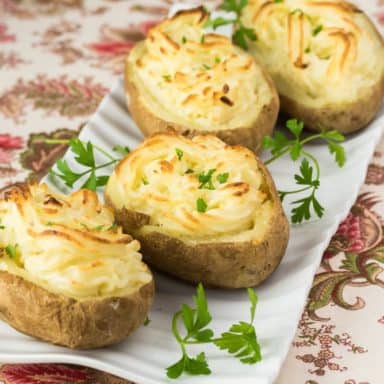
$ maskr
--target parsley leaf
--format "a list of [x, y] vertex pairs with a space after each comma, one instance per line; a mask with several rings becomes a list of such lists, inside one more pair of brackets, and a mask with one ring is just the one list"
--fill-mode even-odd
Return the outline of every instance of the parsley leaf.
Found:
[[196, 201], [196, 208], [198, 212], [205, 213], [207, 209], [207, 205], [203, 198], [198, 198]]
[[198, 181], [200, 182], [199, 189], [208, 189], [212, 190], [215, 189], [215, 188], [212, 182], [212, 176], [216, 169], [210, 169], [206, 172], [202, 172], [198, 174]]
[[248, 28], [243, 25], [241, 21], [241, 14], [244, 9], [248, 3], [248, 0], [224, 0], [220, 8], [228, 12], [233, 12], [237, 15], [235, 19], [227, 19], [221, 16], [214, 19], [208, 20], [204, 27], [206, 28], [210, 27], [214, 29], [214, 30], [222, 26], [232, 24], [234, 28], [234, 32], [232, 38], [233, 43], [239, 46], [244, 49], [248, 49], [248, 41], [256, 41], [257, 37], [256, 33], [252, 28]]
[[179, 161], [180, 160], [181, 160], [183, 156], [184, 153], [181, 149], [177, 148], [176, 147], [175, 151], [177, 155]]
[[333, 154], [335, 154], [335, 160], [340, 167], [341, 167], [345, 164], [346, 160], [346, 156], [344, 148], [341, 145], [331, 141], [328, 144], [328, 148], [330, 153]]
[[84, 165], [88, 167], [94, 167], [95, 165], [93, 146], [92, 146], [91, 142], [84, 143], [78, 139], [71, 139], [69, 143], [70, 147], [72, 151], [75, 155], [75, 160], [80, 164]]
[[94, 170], [92, 170], [91, 174], [82, 186], [81, 188], [83, 188], [95, 191], [97, 187], [97, 180], [96, 175]]
[[[72, 188], [77, 181], [84, 178], [85, 179], [81, 187], [86, 189], [95, 190], [99, 187], [106, 185], [109, 178], [107, 175], [96, 175], [99, 169], [113, 165], [118, 162], [121, 158], [116, 158], [103, 149], [89, 142], [84, 142], [79, 139], [49, 139], [44, 142], [50, 144], [56, 144], [60, 143], [65, 144], [69, 144], [70, 149], [74, 155], [74, 160], [85, 169], [83, 172], [79, 173], [72, 170], [66, 160], [60, 159], [56, 162], [57, 172], [51, 169], [49, 173], [51, 176], [60, 178], [68, 187]], [[129, 153], [129, 148], [117, 144], [112, 150], [118, 153], [123, 157]], [[94, 154], [96, 150], [109, 160], [107, 162], [100, 164], [96, 164], [95, 158]]]
[[[291, 203], [293, 206], [291, 220], [294, 223], [300, 223], [304, 220], [310, 219], [312, 210], [319, 218], [323, 216], [324, 208], [316, 197], [316, 192], [320, 185], [320, 165], [317, 159], [305, 149], [305, 144], [311, 141], [321, 139], [325, 141], [328, 147], [329, 152], [334, 155], [336, 163], [341, 167], [346, 163], [346, 157], [344, 149], [340, 144], [344, 139], [344, 136], [336, 131], [330, 131], [324, 130], [320, 132], [304, 138], [301, 138], [304, 126], [303, 122], [296, 119], [291, 119], [286, 122], [286, 126], [291, 134], [293, 135], [293, 139], [286, 137], [284, 133], [278, 131], [271, 137], [265, 137], [262, 144], [263, 148], [270, 150], [272, 157], [265, 161], [266, 166], [285, 154], [289, 154], [292, 160], [296, 161], [300, 158], [303, 158], [300, 165], [300, 173], [294, 175], [295, 183], [301, 187], [295, 190], [279, 191], [279, 196], [282, 202], [287, 195], [308, 192], [308, 195], [296, 200]], [[310, 160], [313, 165], [315, 166], [310, 166]]]
[[123, 156], [128, 155], [126, 154], [130, 153], [130, 149], [127, 146], [117, 145], [113, 147], [113, 151], [117, 152], [118, 153]]
[[[173, 316], [172, 325], [172, 331], [181, 348], [182, 356], [176, 363], [165, 369], [168, 377], [174, 379], [180, 377], [184, 372], [193, 375], [206, 375], [211, 373], [206, 357], [204, 352], [200, 352], [197, 356], [193, 358], [188, 355], [186, 346], [190, 344], [204, 344], [211, 343], [217, 346], [219, 349], [226, 350], [235, 357], [240, 359], [241, 362], [247, 364], [253, 364], [261, 360], [261, 350], [257, 340], [255, 328], [253, 324], [257, 302], [257, 297], [253, 289], [248, 288], [248, 294], [251, 304], [250, 312], [251, 320], [249, 323], [242, 321], [232, 325], [228, 331], [223, 333], [218, 338], [214, 338], [214, 334], [212, 330], [206, 327], [211, 322], [212, 318], [208, 308], [208, 304], [202, 284], [200, 283], [197, 288], [194, 300], [196, 307], [192, 309], [188, 304], [183, 304], [180, 310]], [[179, 318], [182, 318], [184, 327], [186, 331], [185, 337], [181, 335], [178, 328]]]
[[323, 26], [321, 25], [316, 26], [313, 30], [312, 33], [313, 37], [314, 36], [318, 35], [323, 29]]
[[228, 25], [234, 23], [235, 20], [230, 19], [226, 19], [222, 17], [216, 17], [218, 18], [208, 20], [204, 25], [204, 28], [211, 28], [215, 30], [221, 26]]
[[15, 245], [9, 244], [5, 247], [5, 250], [7, 254], [11, 259], [16, 258], [17, 254], [17, 252], [18, 244], [13, 244]]
[[73, 184], [82, 177], [82, 174], [77, 173], [71, 170], [66, 160], [60, 159], [56, 162], [57, 169], [61, 172], [56, 174], [59, 177], [64, 180], [66, 185], [69, 187], [73, 187]]
[[228, 172], [224, 173], [218, 174], [216, 178], [219, 183], [222, 184], [226, 182], [227, 182], [227, 181], [229, 177], [229, 173]]

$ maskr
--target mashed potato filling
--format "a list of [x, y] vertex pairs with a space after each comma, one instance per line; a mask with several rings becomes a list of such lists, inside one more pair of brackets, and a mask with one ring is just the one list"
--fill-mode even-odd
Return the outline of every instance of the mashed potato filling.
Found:
[[264, 106], [268, 105], [273, 96], [271, 89], [261, 69], [255, 62], [252, 56], [234, 45], [228, 38], [216, 34], [206, 33], [204, 26], [208, 19], [208, 14], [201, 9], [183, 12], [151, 29], [146, 40], [135, 47], [128, 58], [128, 71], [141, 96], [141, 100], [150, 111], [163, 120], [170, 121], [195, 129], [211, 131], [249, 126], [256, 120]]
[[106, 208], [99, 204], [96, 194], [88, 190], [81, 190], [68, 196], [55, 194], [44, 185], [32, 185], [26, 188], [12, 190], [0, 203], [0, 216], [1, 220], [0, 243], [2, 250], [0, 257], [0, 269], [22, 277], [53, 292], [80, 299], [92, 297], [125, 294], [135, 291], [152, 279], [145, 264], [141, 262], [140, 244], [129, 236], [122, 233], [121, 228], [115, 227], [112, 213]]
[[110, 178], [106, 191], [106, 196], [117, 209], [125, 208], [148, 215], [150, 219], [148, 224], [140, 228], [141, 233], [155, 231], [193, 242], [232, 241], [261, 240], [268, 227], [273, 208], [265, 183], [264, 177], [252, 152], [243, 147], [230, 147], [214, 136], [197, 136], [191, 139], [169, 133], [162, 133], [148, 139], [127, 157], [121, 161]]
[[384, 73], [384, 54], [382, 39], [364, 14], [353, 5], [339, 0], [285, 0], [281, 2], [262, 0], [249, 0], [242, 14], [242, 21], [244, 25], [255, 30], [258, 40], [250, 43], [250, 50], [266, 67], [274, 79], [280, 93], [292, 99], [313, 107], [322, 107], [340, 102], [352, 102], [360, 97], [362, 88], [368, 89], [379, 82]]

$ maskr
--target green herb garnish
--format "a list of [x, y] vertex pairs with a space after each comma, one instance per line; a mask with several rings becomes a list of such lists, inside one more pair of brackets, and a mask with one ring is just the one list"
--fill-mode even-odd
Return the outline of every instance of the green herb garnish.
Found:
[[312, 33], [313, 37], [314, 36], [318, 35], [323, 29], [323, 26], [321, 25], [316, 26], [313, 30]]
[[142, 177], [142, 182], [144, 185], [148, 185], [149, 183], [149, 182], [146, 177]]
[[118, 153], [123, 156], [124, 156], [130, 153], [130, 149], [127, 146], [117, 145], [113, 147], [113, 151], [117, 152]]
[[248, 41], [257, 41], [257, 36], [255, 32], [252, 28], [248, 28], [243, 25], [240, 19], [241, 17], [241, 13], [248, 3], [248, 0], [224, 0], [220, 8], [224, 10], [229, 12], [233, 12], [236, 14], [236, 18], [232, 19], [226, 19], [223, 17], [218, 17], [214, 19], [210, 19], [205, 25], [206, 28], [210, 27], [214, 29], [214, 30], [221, 26], [226, 25], [232, 24], [234, 28], [234, 32], [232, 38], [233, 42], [237, 45], [244, 49], [248, 49]]
[[229, 174], [227, 171], [226, 173], [222, 173], [217, 175], [217, 181], [221, 184], [225, 183], [228, 180]]
[[164, 77], [162, 78], [168, 82], [170, 82], [172, 78], [171, 79], [171, 75], [165, 75], [161, 76]]
[[[209, 311], [204, 289], [201, 282], [197, 288], [194, 298], [196, 308], [191, 308], [188, 304], [183, 304], [178, 312], [173, 316], [172, 325], [172, 331], [181, 349], [182, 356], [177, 362], [166, 369], [167, 377], [175, 379], [185, 373], [192, 375], [207, 375], [211, 373], [204, 351], [199, 353], [195, 358], [188, 355], [186, 347], [192, 344], [215, 344], [220, 350], [225, 350], [245, 364], [254, 364], [261, 360], [261, 349], [258, 343], [254, 326], [253, 324], [257, 302], [257, 297], [253, 289], [248, 288], [248, 293], [251, 304], [251, 319], [249, 323], [242, 321], [232, 325], [227, 332], [222, 333], [220, 337], [214, 338], [214, 332], [208, 326], [212, 320], [212, 316]], [[179, 328], [182, 319], [184, 331], [184, 335], [180, 335]]]
[[216, 169], [211, 169], [206, 172], [202, 172], [198, 174], [198, 181], [200, 182], [199, 189], [207, 189], [214, 190], [215, 188], [212, 182], [212, 176]]
[[[116, 164], [121, 158], [116, 158], [105, 151], [105, 150], [90, 142], [84, 142], [78, 139], [73, 139], [69, 140], [65, 139], [49, 139], [44, 142], [48, 144], [68, 144], [74, 156], [74, 160], [85, 169], [82, 173], [75, 172], [71, 169], [66, 160], [60, 159], [56, 162], [57, 171], [51, 169], [49, 172], [51, 176], [60, 178], [68, 187], [72, 188], [76, 182], [85, 177], [85, 181], [81, 187], [86, 189], [95, 190], [99, 187], [106, 185], [109, 177], [105, 175], [96, 175], [97, 171], [103, 168]], [[94, 153], [98, 152], [109, 160], [100, 164], [96, 164]], [[117, 152], [121, 152], [119, 149]]]
[[194, 173], [193, 169], [189, 168], [188, 168], [185, 173], [186, 174], [190, 174]]
[[203, 69], [208, 70], [212, 69], [210, 66], [204, 63], [205, 64], [202, 64]]
[[176, 148], [175, 151], [177, 155], [179, 161], [182, 159], [183, 155], [184, 154], [182, 150], [178, 148]]
[[0, 218], [0, 230], [7, 228], [2, 224], [2, 220]]
[[5, 250], [7, 254], [11, 259], [16, 258], [17, 254], [17, 252], [18, 244], [13, 244], [15, 245], [9, 244], [5, 247]]
[[340, 168], [345, 164], [346, 158], [344, 149], [339, 143], [345, 140], [343, 135], [336, 131], [325, 131], [303, 138], [301, 136], [304, 127], [304, 123], [295, 119], [291, 119], [286, 122], [286, 126], [293, 135], [293, 139], [287, 138], [282, 132], [278, 131], [271, 137], [265, 137], [263, 140], [263, 148], [271, 151], [272, 157], [265, 162], [266, 165], [271, 163], [285, 154], [289, 153], [292, 160], [296, 161], [301, 157], [300, 173], [294, 175], [296, 183], [300, 188], [295, 190], [283, 191], [278, 191], [282, 201], [288, 195], [302, 193], [308, 191], [308, 195], [292, 202], [293, 207], [291, 219], [293, 223], [300, 223], [304, 220], [310, 220], [312, 209], [319, 218], [323, 216], [324, 209], [316, 197], [316, 192], [320, 185], [320, 166], [317, 158], [303, 148], [303, 145], [311, 141], [321, 139], [327, 143], [329, 151], [334, 157], [337, 164]]
[[207, 209], [207, 205], [203, 198], [198, 198], [196, 201], [196, 208], [198, 212], [205, 213]]
[[143, 324], [144, 326], [148, 326], [149, 325], [151, 321], [147, 315], [146, 317]]
[[91, 231], [96, 231], [100, 232], [104, 227], [104, 225], [100, 225], [93, 227], [91, 227], [84, 223], [80, 223], [80, 225], [84, 227], [86, 230]]
[[220, 57], [215, 57], [215, 63], [218, 64], [222, 61], [221, 60]]
[[184, 36], [182, 36], [182, 41], [181, 39], [182, 43], [183, 44], [187, 43], [187, 38]]

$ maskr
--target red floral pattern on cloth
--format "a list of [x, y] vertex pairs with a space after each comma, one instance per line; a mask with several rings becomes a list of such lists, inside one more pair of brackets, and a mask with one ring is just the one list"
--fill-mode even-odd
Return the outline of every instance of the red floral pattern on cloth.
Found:
[[[168, 7], [179, 0], [0, 0], [0, 15], [6, 15], [0, 21], [0, 188], [25, 179], [39, 181], [68, 148], [63, 144], [48, 145], [45, 140], [76, 137], [123, 69], [124, 58], [135, 43], [143, 38], [150, 27], [166, 15]], [[368, 169], [366, 180], [359, 197], [348, 216], [340, 225], [328, 247], [316, 275], [291, 348], [276, 384], [380, 384], [384, 382], [382, 365], [384, 330], [383, 296], [384, 292], [384, 140], [379, 145]], [[55, 364], [7, 364], [0, 367], [0, 384], [129, 384], [129, 382], [89, 368]], [[355, 0], [357, 5], [368, 12], [380, 28], [384, 29], [384, 0]], [[218, 4], [220, 0], [204, 1], [204, 4]], [[203, 1], [193, 0], [197, 5]]]

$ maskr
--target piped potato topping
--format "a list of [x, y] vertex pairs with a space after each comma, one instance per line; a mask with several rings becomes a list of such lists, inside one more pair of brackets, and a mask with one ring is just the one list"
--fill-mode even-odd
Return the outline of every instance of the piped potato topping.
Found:
[[148, 216], [146, 224], [139, 229], [142, 233], [155, 231], [193, 242], [222, 241], [242, 241], [251, 240], [256, 242], [263, 237], [272, 216], [273, 205], [265, 181], [254, 154], [248, 149], [237, 146], [230, 147], [214, 136], [196, 136], [191, 139], [171, 133], [161, 133], [148, 138], [135, 150], [119, 163], [109, 180], [106, 191], [106, 198], [117, 209], [125, 208], [130, 211], [138, 212]]
[[273, 96], [271, 89], [262, 71], [252, 56], [232, 44], [228, 38], [214, 33], [206, 33], [204, 26], [210, 17], [202, 7], [192, 10], [180, 12], [173, 17], [164, 21], [150, 30], [145, 41], [134, 48], [128, 58], [128, 75], [138, 89], [143, 103], [156, 115], [164, 120], [181, 124], [190, 128], [211, 131], [222, 129], [231, 129], [250, 125], [255, 121], [264, 106], [268, 104]]
[[149, 282], [152, 278], [145, 264], [141, 262], [140, 243], [128, 235], [122, 233], [122, 229], [114, 224], [114, 218], [111, 211], [99, 203], [97, 196], [93, 191], [81, 190], [66, 196], [55, 193], [45, 185], [25, 185], [7, 191], [0, 201], [0, 216], [1, 220], [0, 239], [0, 270], [20, 276], [41, 286], [52, 292], [80, 299], [84, 298], [125, 294], [132, 292]]
[[361, 87], [369, 87], [375, 84], [382, 78], [384, 71], [384, 52], [382, 39], [369, 20], [355, 5], [338, 0], [286, 0], [282, 1], [250, 0], [242, 15], [242, 21], [246, 26], [254, 29], [257, 35], [257, 41], [251, 43], [251, 51], [267, 67], [275, 81], [280, 93], [291, 98], [299, 99], [316, 106], [321, 98], [323, 104], [345, 100], [355, 100]]

